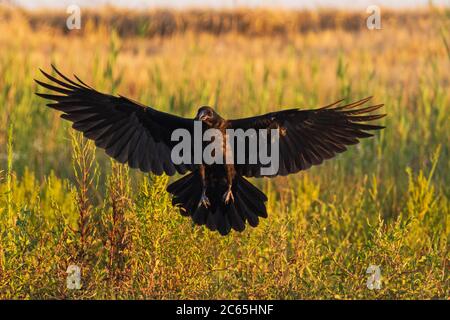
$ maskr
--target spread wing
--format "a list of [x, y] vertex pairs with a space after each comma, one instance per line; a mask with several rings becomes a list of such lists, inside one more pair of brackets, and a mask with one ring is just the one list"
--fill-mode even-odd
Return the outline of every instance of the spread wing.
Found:
[[35, 80], [38, 84], [54, 93], [50, 94], [36, 93], [36, 95], [56, 102], [47, 104], [48, 107], [64, 112], [61, 117], [72, 122], [72, 128], [82, 132], [85, 137], [94, 141], [97, 147], [105, 149], [106, 153], [121, 163], [126, 163], [133, 168], [138, 168], [142, 171], [160, 175], [164, 172], [170, 176], [178, 172], [182, 174], [193, 169], [192, 165], [185, 164], [177, 165], [173, 164], [170, 157], [173, 144], [171, 137], [173, 130], [180, 128], [186, 129], [193, 133], [193, 119], [188, 119], [158, 111], [150, 107], [146, 107], [123, 96], [114, 96], [101, 93], [87, 85], [75, 76], [76, 81], [68, 78], [52, 66], [54, 71], [60, 78], [54, 77], [41, 70], [42, 74], [52, 83], [50, 84]]
[[[230, 120], [230, 127], [237, 129], [279, 129], [279, 168], [278, 173], [273, 175], [286, 175], [310, 168], [313, 165], [320, 165], [324, 160], [332, 158], [337, 154], [346, 151], [346, 146], [358, 143], [360, 138], [365, 138], [373, 136], [370, 131], [382, 129], [383, 126], [366, 123], [386, 116], [383, 114], [368, 114], [380, 108], [384, 105], [362, 106], [372, 98], [370, 97], [347, 105], [340, 105], [343, 100], [341, 100], [316, 110], [305, 110], [293, 109], [270, 113], [254, 117]], [[259, 163], [251, 164], [246, 159], [245, 164], [236, 164], [236, 172], [250, 178], [261, 176], [260, 170], [263, 165]], [[246, 146], [246, 156], [248, 160], [248, 146]]]

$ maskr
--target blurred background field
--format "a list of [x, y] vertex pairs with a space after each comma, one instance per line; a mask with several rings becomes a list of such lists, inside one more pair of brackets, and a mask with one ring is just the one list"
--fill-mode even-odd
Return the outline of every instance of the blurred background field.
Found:
[[[0, 6], [0, 298], [103, 298], [192, 299], [231, 298], [268, 299], [449, 298], [449, 201], [450, 25], [450, 10], [431, 8], [418, 10], [382, 11], [382, 30], [367, 30], [365, 11], [192, 10], [188, 11], [159, 10], [140, 12], [114, 8], [82, 12], [82, 30], [66, 30], [64, 11], [27, 11]], [[69, 126], [36, 95], [35, 77], [40, 79], [39, 68], [49, 71], [51, 62], [66, 74], [74, 73], [98, 90], [121, 94], [166, 111], [193, 118], [197, 106], [208, 103], [230, 118], [277, 110], [283, 107], [316, 108], [344, 97], [349, 101], [373, 95], [373, 103], [384, 103], [386, 129], [325, 164], [287, 178], [265, 179], [253, 181], [269, 195], [269, 218], [261, 221], [259, 227], [225, 237], [193, 225], [190, 219], [181, 217], [164, 191], [168, 179], [129, 170], [110, 161], [101, 150], [94, 151], [91, 144], [72, 134]], [[66, 289], [66, 269], [71, 263], [82, 267], [82, 290]], [[382, 289], [368, 290], [366, 269], [371, 265], [381, 266]]]

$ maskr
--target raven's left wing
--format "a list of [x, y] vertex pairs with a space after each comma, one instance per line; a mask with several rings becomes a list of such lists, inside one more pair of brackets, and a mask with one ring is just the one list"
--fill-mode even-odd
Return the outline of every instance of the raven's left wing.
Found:
[[69, 79], [52, 66], [54, 71], [61, 79], [52, 76], [41, 70], [44, 76], [54, 83], [50, 84], [35, 80], [39, 85], [56, 93], [52, 94], [35, 93], [39, 96], [57, 102], [47, 104], [49, 107], [63, 112], [62, 118], [73, 122], [72, 128], [82, 132], [85, 137], [94, 140], [96, 146], [105, 149], [107, 154], [122, 163], [128, 163], [130, 167], [159, 175], [164, 172], [169, 175], [173, 175], [177, 171], [182, 174], [189, 170], [193, 171], [193, 166], [189, 164], [175, 165], [171, 160], [171, 151], [174, 144], [171, 140], [171, 135], [174, 130], [179, 128], [186, 129], [192, 134], [195, 120], [180, 117], [159, 111], [136, 102], [122, 96], [115, 96], [101, 93], [87, 85], [75, 76], [77, 81]]
[[[266, 114], [254, 117], [230, 120], [230, 127], [234, 129], [279, 129], [279, 169], [277, 173], [271, 176], [286, 175], [310, 168], [313, 165], [319, 165], [326, 159], [330, 159], [338, 153], [346, 151], [346, 146], [359, 143], [359, 139], [373, 136], [367, 132], [384, 128], [383, 126], [363, 123], [382, 118], [386, 114], [378, 114], [372, 115], [366, 114], [381, 108], [383, 104], [361, 107], [365, 103], [369, 101], [371, 97], [349, 104], [340, 106], [341, 100], [319, 109], [311, 110], [290, 109]], [[239, 174], [249, 177], [261, 177], [261, 167], [267, 167], [259, 162], [255, 164], [249, 164], [248, 152], [249, 148], [246, 144], [246, 159], [245, 164], [236, 164], [235, 168]]]

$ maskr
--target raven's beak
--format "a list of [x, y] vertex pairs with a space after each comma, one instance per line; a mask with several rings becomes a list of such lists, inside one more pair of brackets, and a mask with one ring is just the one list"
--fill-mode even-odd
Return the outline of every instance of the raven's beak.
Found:
[[205, 120], [209, 119], [209, 117], [207, 113], [207, 111], [203, 110], [201, 111], [197, 114], [196, 120], [204, 121]]

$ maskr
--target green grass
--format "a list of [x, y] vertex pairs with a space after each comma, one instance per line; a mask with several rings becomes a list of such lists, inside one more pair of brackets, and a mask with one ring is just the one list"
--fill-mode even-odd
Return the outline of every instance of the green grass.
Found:
[[[30, 29], [20, 20], [0, 25], [0, 43], [5, 49], [0, 56], [0, 298], [67, 298], [71, 299], [128, 298], [186, 299], [205, 298], [295, 299], [299, 298], [386, 299], [449, 298], [448, 254], [450, 177], [448, 115], [450, 111], [448, 41], [441, 26], [445, 21], [406, 31], [385, 23], [382, 31], [324, 31], [282, 37], [250, 38], [235, 34], [219, 37], [190, 33], [165, 39], [120, 38], [119, 34], [96, 30], [82, 36], [58, 35]], [[209, 103], [229, 118], [291, 107], [314, 108], [341, 98], [353, 100], [374, 94], [373, 103], [385, 103], [386, 118], [380, 121], [386, 129], [323, 165], [287, 178], [252, 180], [268, 194], [269, 218], [262, 220], [260, 226], [224, 237], [192, 224], [191, 220], [179, 215], [165, 189], [169, 179], [136, 172], [113, 162], [77, 134], [52, 111], [44, 107], [45, 102], [34, 95], [39, 67], [47, 68], [53, 62], [66, 73], [74, 72], [96, 88], [125, 95], [161, 109], [191, 117], [199, 105]], [[66, 269], [71, 264], [80, 265], [82, 273], [82, 290], [66, 289]], [[382, 286], [380, 290], [367, 290], [367, 268], [371, 265], [381, 266]]]

